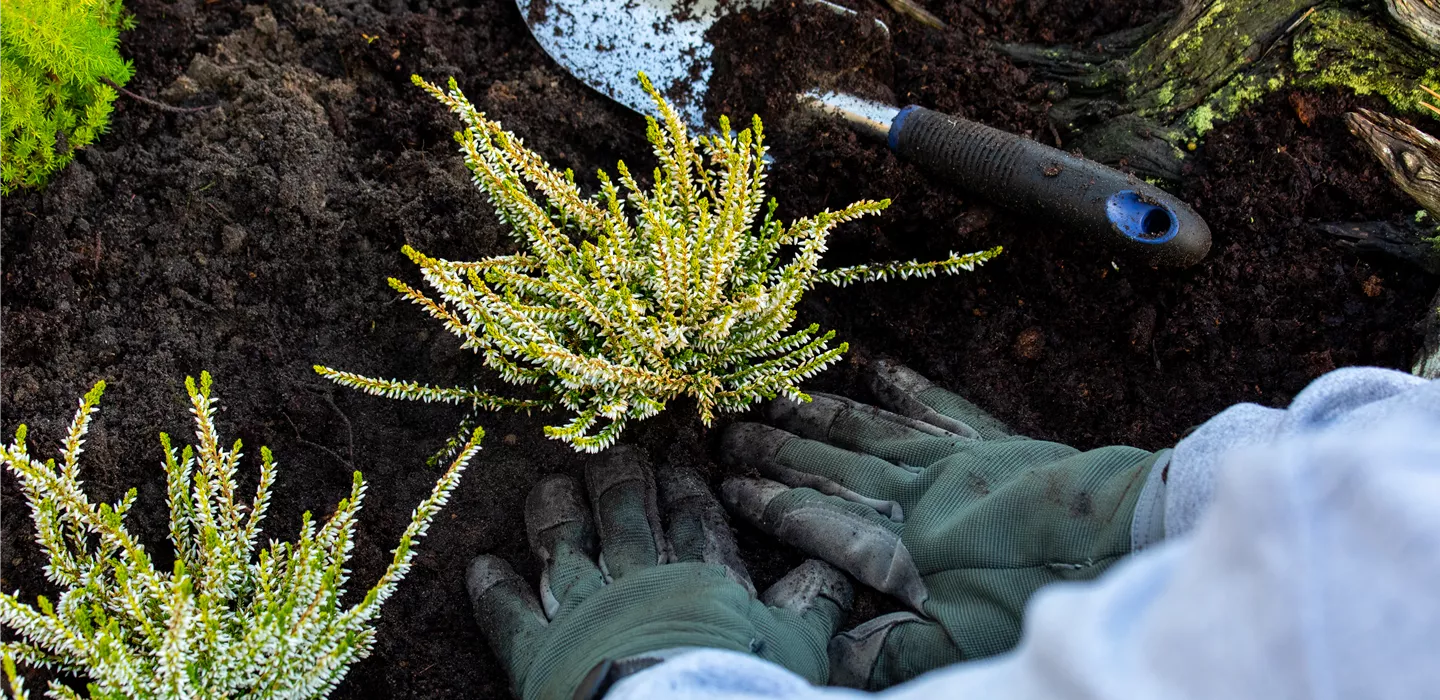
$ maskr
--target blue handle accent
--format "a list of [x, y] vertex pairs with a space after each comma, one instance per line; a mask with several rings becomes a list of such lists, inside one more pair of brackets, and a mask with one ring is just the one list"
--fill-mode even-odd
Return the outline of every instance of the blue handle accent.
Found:
[[893, 151], [897, 150], [899, 141], [899, 137], [906, 119], [911, 112], [919, 108], [919, 105], [910, 105], [901, 109], [892, 120], [888, 133], [888, 146]]
[[1106, 210], [1107, 218], [1117, 231], [1129, 238], [1141, 243], [1150, 244], [1163, 244], [1175, 238], [1179, 231], [1179, 220], [1176, 214], [1163, 205], [1148, 200], [1133, 190], [1123, 190], [1110, 196], [1106, 201]]

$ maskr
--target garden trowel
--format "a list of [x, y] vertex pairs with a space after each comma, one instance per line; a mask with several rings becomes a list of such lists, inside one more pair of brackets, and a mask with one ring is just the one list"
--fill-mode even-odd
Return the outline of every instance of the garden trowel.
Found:
[[[812, 92], [797, 96], [803, 106], [840, 117], [863, 134], [885, 141], [894, 152], [969, 192], [979, 194], [1010, 210], [1059, 223], [1067, 228], [1113, 245], [1150, 264], [1183, 267], [1196, 263], [1208, 253], [1211, 238], [1208, 226], [1185, 202], [1134, 176], [1007, 132], [914, 105], [898, 108], [842, 93]], [[539, 45], [559, 64], [582, 81], [638, 113], [655, 116], [653, 106], [635, 76], [643, 71], [692, 128], [704, 133], [704, 101], [713, 70], [706, 33], [721, 17], [750, 8], [760, 9], [771, 0], [515, 0]], [[825, 0], [808, 1], [842, 14], [859, 14]]]

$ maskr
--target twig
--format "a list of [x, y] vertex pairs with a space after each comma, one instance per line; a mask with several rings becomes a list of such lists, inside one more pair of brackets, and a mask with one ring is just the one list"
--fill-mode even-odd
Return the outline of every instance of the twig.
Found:
[[1280, 41], [1291, 34], [1316, 12], [1318, 6], [1312, 5], [1308, 9], [1276, 36], [1266, 46], [1257, 60], [1262, 60], [1269, 56], [1270, 52], [1280, 43]]
[[185, 114], [201, 112], [213, 108], [217, 105], [208, 105], [196, 107], [175, 107], [135, 93], [117, 84], [108, 78], [102, 76], [100, 80], [117, 91], [141, 103], [165, 112]]
[[212, 202], [206, 201], [207, 206], [228, 223], [233, 224], [235, 223], [230, 217], [216, 207]]
[[352, 461], [347, 460], [329, 447], [309, 440], [303, 437], [298, 429], [298, 427], [290, 417], [286, 411], [282, 410], [282, 414], [290, 424], [295, 432], [296, 439], [301, 443], [321, 450], [328, 454], [346, 466], [352, 471], [354, 471], [354, 466]]
[[1297, 19], [1290, 25], [1286, 29], [1282, 34], [1288, 34], [1292, 32], [1316, 12], [1317, 8], [1316, 6], [1312, 6], [1307, 10]]
[[326, 402], [341, 418], [347, 428], [348, 451], [352, 464], [354, 460], [354, 448], [353, 427], [348, 417], [335, 403], [331, 394], [327, 392], [324, 396]]
[[[1434, 97], [1438, 100], [1440, 100], [1440, 93], [1422, 83], [1418, 85], [1423, 91]], [[1440, 107], [1438, 107], [1422, 100], [1419, 104], [1440, 116]]]

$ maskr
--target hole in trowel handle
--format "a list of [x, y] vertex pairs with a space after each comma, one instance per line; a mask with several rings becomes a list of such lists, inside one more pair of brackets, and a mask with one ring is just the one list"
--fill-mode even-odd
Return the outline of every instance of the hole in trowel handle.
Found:
[[1117, 231], [1129, 238], [1145, 243], [1154, 244], [1163, 243], [1175, 237], [1178, 232], [1178, 220], [1169, 209], [1144, 197], [1132, 190], [1124, 190], [1109, 197], [1106, 202], [1107, 217]]

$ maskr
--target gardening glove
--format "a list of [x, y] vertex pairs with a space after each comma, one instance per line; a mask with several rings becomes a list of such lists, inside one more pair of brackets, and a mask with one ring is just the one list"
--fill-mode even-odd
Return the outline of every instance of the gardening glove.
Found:
[[[503, 560], [486, 554], [471, 561], [466, 584], [477, 623], [512, 680], [516, 695], [527, 700], [598, 697], [617, 679], [682, 652], [704, 647], [754, 653], [819, 684], [828, 677], [827, 644], [850, 607], [853, 592], [843, 573], [817, 560], [808, 561], [780, 580], [759, 599], [738, 554], [722, 509], [694, 471], [670, 468], [663, 476], [658, 501], [654, 478], [636, 449], [625, 446], [613, 448], [586, 469], [589, 507], [576, 480], [559, 474], [546, 477], [531, 490], [525, 506], [528, 543], [542, 565], [539, 595]], [[668, 515], [662, 532], [659, 510]]]
[[[1082, 452], [1065, 445], [1010, 435], [1007, 427], [975, 406], [901, 365], [873, 362], [873, 392], [893, 412], [817, 392], [809, 404], [777, 399], [767, 409], [768, 424], [737, 423], [721, 439], [726, 461], [758, 470], [767, 479], [733, 478], [723, 483], [722, 498], [733, 512], [787, 543], [847, 571], [862, 582], [900, 599], [914, 611], [881, 616], [836, 637], [830, 646], [831, 684], [879, 690], [944, 665], [1008, 651], [1019, 641], [1023, 605], [1038, 588], [1055, 581], [1094, 578], [1132, 548], [1132, 520], [1143, 489], [1150, 504], [1163, 502], [1147, 478], [1169, 454], [1117, 446]], [[1163, 523], [1154, 522], [1147, 504], [1137, 543], [1163, 536]]]

